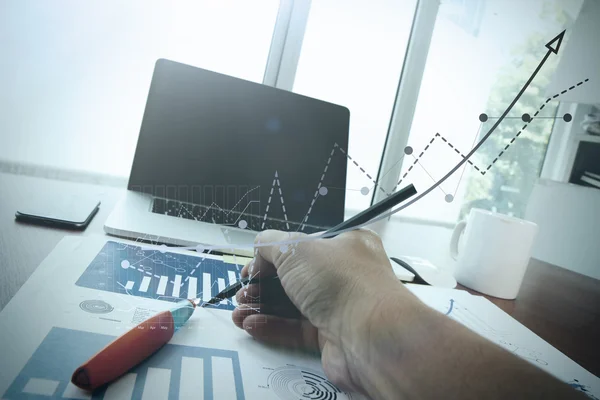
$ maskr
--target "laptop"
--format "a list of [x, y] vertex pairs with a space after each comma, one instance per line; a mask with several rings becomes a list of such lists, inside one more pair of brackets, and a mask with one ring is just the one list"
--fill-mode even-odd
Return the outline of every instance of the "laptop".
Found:
[[[155, 66], [126, 192], [106, 221], [104, 227], [106, 233], [138, 240], [188, 246], [199, 245], [223, 246], [223, 252], [233, 245], [252, 245], [257, 232], [268, 229], [310, 233], [327, 229], [343, 221], [346, 183], [349, 112], [345, 107], [282, 90], [160, 58]], [[242, 250], [236, 254], [246, 254], [249, 250]]]

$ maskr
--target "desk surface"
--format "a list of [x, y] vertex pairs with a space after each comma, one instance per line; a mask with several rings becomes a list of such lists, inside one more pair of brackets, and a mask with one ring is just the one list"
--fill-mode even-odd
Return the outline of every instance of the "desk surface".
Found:
[[[484, 296], [500, 308], [559, 350], [595, 375], [600, 377], [600, 295], [600, 281], [532, 258], [528, 268], [520, 291], [516, 300], [504, 300], [488, 296]], [[476, 291], [465, 289], [471, 293], [479, 295]]]
[[[124, 189], [105, 186], [75, 183], [0, 173], [0, 187], [2, 191], [0, 198], [0, 311], [6, 305], [42, 261], [65, 235], [103, 234], [103, 224]], [[532, 260], [527, 271], [518, 297], [514, 302], [487, 297], [495, 304], [558, 349], [595, 375], [600, 376], [600, 346], [598, 342], [600, 335], [600, 281], [536, 260]], [[60, 230], [16, 223], [13, 215], [23, 200], [30, 196], [41, 196], [58, 191], [96, 195], [102, 203], [100, 211], [85, 232]]]

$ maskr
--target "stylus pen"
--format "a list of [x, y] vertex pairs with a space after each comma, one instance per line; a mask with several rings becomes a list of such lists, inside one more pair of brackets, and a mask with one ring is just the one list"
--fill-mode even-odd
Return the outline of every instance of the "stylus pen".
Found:
[[[349, 219], [329, 229], [322, 234], [328, 238], [335, 237], [337, 232], [357, 227], [377, 217], [402, 202], [408, 199], [417, 193], [416, 188], [411, 184], [361, 212]], [[246, 277], [235, 283], [230, 285], [208, 301], [204, 302], [201, 307], [218, 303], [223, 300], [233, 297], [242, 287], [249, 284], [258, 283], [261, 278], [257, 275], [250, 277]], [[274, 276], [266, 279], [275, 280], [279, 280], [278, 276]]]

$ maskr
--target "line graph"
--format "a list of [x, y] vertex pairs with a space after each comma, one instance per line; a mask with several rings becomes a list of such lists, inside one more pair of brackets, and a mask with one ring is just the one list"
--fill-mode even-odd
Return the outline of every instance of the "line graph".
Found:
[[[505, 118], [523, 94], [552, 53], [557, 55], [566, 31], [564, 30], [545, 45], [547, 50], [544, 56], [536, 68], [516, 96], [490, 129], [474, 147], [465, 155], [453, 146], [444, 137], [443, 140], [461, 156], [462, 160], [441, 178], [434, 181], [433, 185], [396, 209], [368, 223], [373, 223], [400, 211], [413, 204], [437, 188], [467, 162], [483, 175], [489, 170], [522, 133], [530, 122], [543, 110], [547, 103], [563, 94], [580, 86], [584, 83], [589, 81], [589, 77], [552, 96], [548, 97], [544, 103], [540, 105], [539, 109], [534, 113], [533, 117], [520, 117], [528, 121], [517, 133], [492, 162], [484, 169], [474, 164], [470, 159], [475, 153], [491, 135]], [[408, 169], [402, 176], [393, 189], [394, 192], [410, 172], [419, 163], [419, 159], [421, 158], [437, 137], [443, 137], [437, 132]], [[405, 149], [405, 154], [410, 155], [414, 151], [410, 146]], [[569, 113], [563, 117], [565, 121], [572, 119]], [[446, 195], [446, 199], [452, 201], [453, 197]], [[487, 114], [485, 118], [487, 121]]]
[[[589, 77], [560, 92], [547, 98], [533, 115], [525, 114], [520, 117], [504, 117], [507, 118], [519, 118], [527, 122], [523, 126], [504, 147], [487, 167], [479, 167], [466, 155], [455, 146], [447, 139], [439, 133], [435, 133], [428, 143], [418, 156], [414, 156], [412, 147], [407, 146], [404, 151], [405, 155], [409, 155], [413, 156], [414, 161], [404, 173], [395, 186], [392, 192], [399, 187], [416, 165], [419, 165], [435, 184], [440, 181], [434, 178], [419, 161], [438, 138], [442, 140], [451, 149], [458, 154], [470, 165], [483, 176], [489, 171], [492, 167], [525, 130], [534, 119], [545, 118], [561, 118], [566, 122], [570, 122], [572, 118], [571, 114], [566, 114], [562, 117], [540, 117], [539, 114], [545, 107], [547, 103], [565, 93], [576, 88], [589, 81]], [[319, 190], [331, 158], [334, 154], [337, 148], [358, 168], [374, 183], [373, 188], [378, 187], [384, 194], [389, 195], [389, 193], [379, 185], [377, 181], [366, 171], [342, 148], [335, 144], [325, 168], [324, 172], [308, 211], [302, 223], [307, 223], [309, 215], [316, 200], [319, 196]], [[444, 194], [447, 202], [452, 202], [462, 178], [462, 173], [461, 178], [453, 194], [447, 193], [440, 187], [439, 188]], [[502, 117], [489, 117], [485, 114], [481, 114], [479, 118], [482, 123], [495, 118], [499, 119]], [[402, 161], [403, 155], [394, 165]], [[364, 187], [361, 192], [366, 195], [368, 191], [363, 191]], [[480, 125], [477, 136], [482, 126]], [[471, 149], [475, 148], [472, 144]], [[475, 137], [474, 144], [477, 138]]]
[[[156, 194], [153, 198], [151, 209], [153, 213], [202, 222], [210, 222], [228, 226], [237, 226], [243, 229], [248, 226], [248, 221], [242, 217], [260, 214], [260, 199], [258, 195], [261, 185], [205, 185], [203, 188], [205, 192], [206, 202], [200, 200], [198, 193], [202, 187], [198, 185], [191, 189], [196, 194], [189, 197], [186, 191], [180, 191], [179, 195], [172, 193], [170, 197], [164, 197], [164, 188], [158, 184], [152, 192]], [[214, 201], [216, 197], [221, 197], [220, 201]]]
[[[467, 163], [483, 175], [489, 170], [535, 118], [559, 118], [557, 117], [543, 117], [537, 116], [548, 102], [590, 80], [586, 79], [547, 99], [532, 116], [525, 114], [520, 117], [505, 116], [504, 118], [519, 118], [527, 122], [524, 125], [491, 163], [485, 168], [479, 167], [448, 140], [438, 132], [431, 139], [418, 156], [414, 156], [412, 147], [406, 146], [404, 153], [413, 157], [414, 161], [402, 175], [392, 191], [396, 190], [408, 176], [415, 166], [419, 165], [435, 184], [440, 182], [432, 176], [421, 163], [421, 159], [427, 152], [437, 139], [440, 139], [464, 159], [467, 159]], [[323, 172], [306, 213], [297, 226], [296, 231], [303, 231], [309, 221], [310, 216], [318, 197], [325, 196], [329, 189], [322, 184], [336, 151], [340, 152], [374, 184], [371, 188], [364, 187], [360, 190], [361, 194], [366, 195], [374, 188], [378, 188], [386, 195], [391, 195], [384, 188], [380, 186], [378, 181], [361, 166], [345, 149], [335, 143], [325, 164]], [[278, 171], [276, 169], [266, 207], [260, 226], [264, 230], [269, 212], [272, 208], [272, 202], [275, 186], [278, 190], [286, 228], [290, 230], [290, 222], [287, 215], [283, 191]], [[254, 187], [248, 191], [241, 197], [233, 208], [229, 210], [224, 209], [214, 202], [209, 206], [199, 218], [194, 216], [182, 202], [178, 213], [179, 217], [184, 212], [197, 221], [203, 221], [208, 213], [214, 208], [227, 216], [232, 213], [234, 208], [250, 193], [260, 187]], [[259, 201], [250, 200], [233, 223], [223, 224], [233, 226], [237, 225], [244, 230], [248, 225], [246, 220], [241, 219], [250, 205]], [[479, 118], [482, 123], [490, 119], [499, 119], [503, 117], [491, 117], [481, 113]], [[438, 186], [445, 196], [446, 202], [452, 202], [454, 194], [446, 193], [442, 188]], [[569, 113], [562, 117], [567, 123], [572, 119]], [[395, 164], [403, 161], [403, 155]]]
[[[488, 131], [471, 149], [467, 154], [461, 154], [461, 160], [452, 167], [440, 178], [429, 187], [399, 206], [365, 223], [353, 228], [349, 228], [335, 233], [337, 235], [372, 224], [387, 218], [411, 206], [436, 189], [453, 175], [457, 170], [470, 161], [470, 159], [495, 131], [520, 99], [524, 93], [548, 59], [553, 54], [557, 54], [561, 46], [566, 30], [564, 30], [555, 37], [545, 44], [546, 52], [537, 66], [507, 107]], [[301, 242], [316, 240], [329, 237], [335, 235], [322, 233], [318, 235], [302, 237], [274, 242], [270, 242], [252, 243], [240, 245], [235, 245], [232, 249], [239, 249], [254, 248], [270, 246], [285, 246]], [[560, 96], [561, 94], [580, 86], [590, 79], [586, 79], [554, 95], [546, 100], [546, 103]], [[207, 246], [206, 249], [217, 249], [217, 246]], [[540, 110], [544, 108], [545, 104], [540, 106]], [[522, 132], [525, 127], [519, 131], [518, 136]], [[405, 179], [405, 174], [402, 179]]]
[[496, 129], [521, 97], [552, 53], [557, 55], [566, 31], [564, 30], [544, 46], [548, 49], [546, 53], [536, 68], [515, 97], [502, 114], [490, 129], [474, 147], [452, 168], [441, 178], [430, 187], [396, 209], [371, 221], [373, 223], [400, 211], [408, 207], [421, 199], [438, 187], [458, 170], [461, 166], [465, 164], [474, 153], [480, 148]]
[[470, 329], [492, 340], [499, 341], [510, 335], [510, 334], [491, 325], [475, 313], [469, 310], [470, 309], [454, 299], [450, 299], [449, 303], [448, 310], [445, 314]]
[[[525, 130], [528, 126], [538, 115], [540, 111], [544, 109], [545, 105], [550, 101], [567, 92], [589, 81], [589, 77], [561, 92], [547, 98], [533, 115], [514, 136], [504, 147], [487, 167], [479, 167], [474, 162], [469, 159], [469, 156], [464, 154], [444, 137], [439, 133], [435, 133], [429, 142], [417, 157], [416, 156], [414, 162], [402, 176], [394, 188], [395, 191], [411, 171], [415, 165], [419, 163], [420, 160], [438, 137], [451, 149], [461, 156], [466, 162], [482, 175], [485, 175]], [[405, 147], [405, 154], [412, 155], [413, 151], [412, 147]]]
[[450, 299], [448, 309], [444, 314], [455, 320], [471, 330], [503, 347], [507, 350], [520, 357], [541, 365], [548, 365], [548, 363], [543, 355], [538, 351], [532, 349], [527, 345], [518, 342], [508, 330], [500, 329], [492, 325], [492, 322], [472, 311], [470, 309], [454, 299]]
[[[327, 195], [329, 188], [323, 185], [326, 176], [333, 158], [337, 152], [340, 152], [374, 184], [378, 188], [378, 184], [373, 178], [347, 151], [336, 143], [334, 144], [325, 165], [312, 199], [304, 216], [299, 222], [289, 220], [285, 202], [285, 198], [280, 180], [279, 170], [275, 170], [266, 206], [259, 225], [261, 230], [265, 228], [270, 210], [274, 209], [272, 203], [274, 198], [278, 192], [284, 219], [283, 222], [288, 231], [290, 228], [290, 222], [297, 226], [296, 231], [304, 231], [306, 227], [309, 223], [309, 219], [317, 199]], [[249, 200], [241, 212], [234, 209], [251, 193], [260, 188], [260, 186], [256, 186], [247, 191], [237, 202], [233, 207], [226, 209], [222, 207], [214, 201], [208, 206], [202, 206], [203, 212], [196, 215], [187, 207], [196, 208], [201, 207], [196, 204], [181, 202], [176, 202], [177, 207], [176, 211], [160, 208], [159, 213], [163, 213], [167, 215], [191, 219], [200, 222], [207, 222], [206, 216], [210, 214], [212, 216], [211, 221], [215, 223], [223, 221], [222, 225], [235, 226], [244, 229], [250, 226], [247, 220], [242, 218], [246, 213], [248, 208], [255, 203], [260, 203], [260, 200]], [[233, 221], [225, 222], [231, 213], [235, 213], [238, 217]], [[363, 195], [369, 194], [369, 188], [364, 187], [360, 190]], [[379, 186], [379, 188], [385, 195], [391, 195], [386, 190]], [[258, 217], [255, 213], [250, 213], [247, 218]], [[215, 209], [223, 217], [215, 217]]]
[[[391, 194], [381, 187], [365, 169], [360, 166], [357, 161], [350, 156], [348, 152], [335, 142], [330, 152], [312, 199], [304, 216], [299, 223], [296, 231], [304, 231], [305, 227], [309, 224], [309, 219], [317, 199], [327, 195], [329, 188], [322, 184], [326, 176], [332, 160], [338, 150], [345, 156], [371, 181], [385, 194], [389, 196]], [[286, 227], [289, 231], [290, 228], [285, 205], [283, 192], [278, 171], [276, 169], [265, 211], [262, 218], [261, 229], [265, 227], [274, 192], [276, 185], [278, 190], [282, 209], [284, 216]], [[366, 196], [369, 192], [369, 188], [364, 187], [359, 191]]]

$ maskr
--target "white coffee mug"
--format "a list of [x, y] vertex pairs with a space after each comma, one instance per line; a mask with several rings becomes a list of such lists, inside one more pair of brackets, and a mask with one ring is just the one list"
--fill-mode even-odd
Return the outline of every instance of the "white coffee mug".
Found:
[[[533, 243], [538, 230], [537, 225], [532, 222], [480, 209], [472, 209], [466, 221], [462, 221], [457, 224], [452, 235], [450, 246], [450, 254], [457, 262], [455, 273], [455, 278], [460, 284], [484, 294], [505, 299], [512, 299], [516, 298], [529, 262]], [[461, 243], [459, 251], [459, 240]]]

